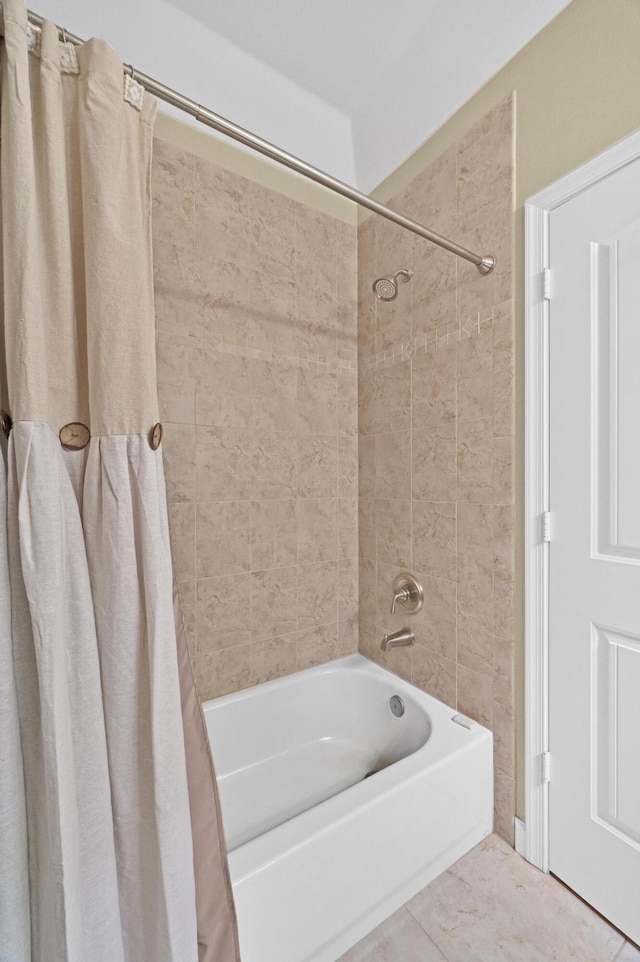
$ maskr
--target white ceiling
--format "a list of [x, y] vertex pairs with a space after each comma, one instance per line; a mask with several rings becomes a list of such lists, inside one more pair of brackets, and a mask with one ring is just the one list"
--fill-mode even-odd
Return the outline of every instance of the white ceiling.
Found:
[[319, 0], [111, 0], [108, 4], [77, 0], [40, 0], [36, 10], [83, 36], [100, 35], [118, 49], [123, 59], [254, 132], [367, 192], [397, 166], [570, 1], [564, 0]]

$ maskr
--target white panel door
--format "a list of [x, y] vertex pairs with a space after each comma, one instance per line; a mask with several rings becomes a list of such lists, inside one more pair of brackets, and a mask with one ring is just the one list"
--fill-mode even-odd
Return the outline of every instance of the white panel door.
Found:
[[551, 282], [550, 319], [550, 497], [551, 519], [549, 625], [550, 869], [634, 941], [640, 942], [640, 161], [634, 161], [549, 213]]

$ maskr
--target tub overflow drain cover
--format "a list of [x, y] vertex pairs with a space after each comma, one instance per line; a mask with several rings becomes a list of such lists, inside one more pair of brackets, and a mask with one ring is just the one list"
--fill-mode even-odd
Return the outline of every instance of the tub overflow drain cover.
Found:
[[405, 709], [403, 701], [400, 696], [395, 695], [390, 698], [390, 702], [389, 702], [392, 713], [397, 717], [401, 717], [404, 713]]

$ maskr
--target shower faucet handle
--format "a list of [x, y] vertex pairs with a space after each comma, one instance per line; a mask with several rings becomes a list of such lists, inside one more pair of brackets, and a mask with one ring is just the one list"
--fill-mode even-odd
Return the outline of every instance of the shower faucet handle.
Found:
[[395, 614], [398, 602], [405, 602], [410, 600], [411, 594], [410, 589], [406, 586], [400, 588], [394, 592], [391, 607], [391, 613]]
[[403, 572], [396, 577], [393, 584], [393, 595], [391, 607], [391, 613], [394, 615], [399, 607], [405, 614], [417, 614], [422, 608], [424, 601], [424, 593], [421, 585], [414, 576], [407, 572]]

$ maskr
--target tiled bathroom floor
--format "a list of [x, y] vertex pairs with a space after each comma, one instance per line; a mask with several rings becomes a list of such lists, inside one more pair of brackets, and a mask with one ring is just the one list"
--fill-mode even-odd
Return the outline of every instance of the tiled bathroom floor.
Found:
[[339, 962], [548, 962], [640, 962], [640, 951], [552, 877], [544, 875], [520, 857], [495, 834], [485, 840], [419, 893], [341, 958]]

